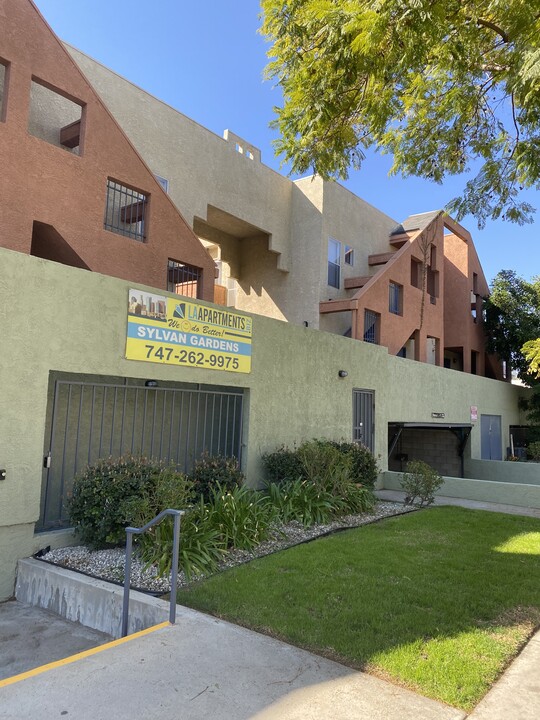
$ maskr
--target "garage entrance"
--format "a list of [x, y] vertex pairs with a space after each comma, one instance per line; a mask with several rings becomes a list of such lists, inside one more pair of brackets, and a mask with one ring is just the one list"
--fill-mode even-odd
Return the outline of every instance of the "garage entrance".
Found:
[[195, 460], [204, 452], [236, 457], [241, 462], [244, 401], [243, 389], [226, 390], [196, 385], [159, 387], [155, 381], [134, 381], [121, 383], [54, 380], [48, 435], [45, 441], [45, 450], [40, 519], [36, 529], [42, 531], [68, 526], [65, 502], [71, 490], [74, 476], [87, 465], [103, 458], [134, 454], [159, 459], [172, 464], [180, 471], [189, 472]]
[[437, 470], [441, 476], [464, 477], [463, 460], [463, 454], [472, 428], [472, 424], [446, 424], [432, 423], [394, 422], [388, 424], [388, 433], [389, 449], [388, 462], [389, 470], [400, 472], [405, 471], [408, 460], [422, 460]]

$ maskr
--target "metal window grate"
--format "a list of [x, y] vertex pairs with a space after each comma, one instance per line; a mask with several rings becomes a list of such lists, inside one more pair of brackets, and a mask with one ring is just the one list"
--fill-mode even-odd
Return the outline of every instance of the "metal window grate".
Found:
[[167, 278], [167, 288], [169, 292], [173, 292], [182, 296], [198, 298], [199, 283], [201, 278], [201, 269], [194, 266], [169, 259], [168, 263]]
[[104, 225], [105, 229], [130, 238], [143, 242], [145, 238], [147, 217], [148, 197], [144, 194], [129, 188], [109, 179], [107, 185]]
[[378, 343], [378, 314], [373, 312], [369, 310], [365, 310], [364, 319], [364, 335], [363, 337], [364, 341], [376, 344]]

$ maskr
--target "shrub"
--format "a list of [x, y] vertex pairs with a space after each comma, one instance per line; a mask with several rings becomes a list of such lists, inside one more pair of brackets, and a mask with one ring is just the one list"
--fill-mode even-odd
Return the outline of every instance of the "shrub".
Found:
[[222, 489], [230, 489], [242, 485], [245, 478], [239, 467], [238, 460], [234, 457], [227, 457], [220, 455], [211, 455], [205, 452], [194, 464], [190, 477], [193, 480], [195, 492], [202, 495], [207, 502], [210, 499], [214, 488], [219, 484]]
[[328, 491], [333, 496], [342, 496], [344, 487], [350, 482], [351, 468], [351, 458], [345, 454], [341, 453], [336, 443], [324, 440], [314, 440], [303, 443], [298, 450], [298, 455], [302, 463], [304, 477], [319, 488]]
[[304, 473], [303, 466], [296, 450], [292, 450], [284, 446], [282, 446], [273, 452], [262, 454], [262, 460], [265, 471], [265, 476], [268, 483], [278, 484], [291, 482], [304, 477]]
[[[226, 551], [221, 537], [218, 530], [210, 523], [208, 509], [201, 496], [199, 502], [184, 515], [181, 520], [180, 530], [179, 569], [183, 570], [188, 578], [213, 572]], [[172, 567], [173, 519], [167, 516], [162, 522], [140, 537], [140, 543], [139, 548], [142, 559], [150, 565], [157, 565], [159, 575], [168, 575]]]
[[401, 486], [406, 493], [405, 504], [415, 504], [415, 501], [418, 497], [420, 506], [428, 505], [434, 502], [435, 492], [440, 488], [443, 483], [443, 479], [436, 470], [426, 463], [419, 460], [414, 460], [407, 463], [406, 470], [402, 477]]
[[536, 461], [540, 461], [540, 441], [530, 443], [527, 449], [527, 453], [532, 459]]
[[353, 480], [369, 488], [373, 488], [378, 476], [378, 469], [376, 460], [372, 453], [368, 448], [361, 444], [352, 442], [341, 442], [336, 444], [341, 453], [345, 454], [351, 458], [351, 475]]
[[224, 488], [218, 483], [212, 494], [207, 506], [209, 524], [220, 534], [224, 547], [230, 549], [234, 548], [247, 550], [251, 549], [267, 538], [273, 521], [276, 515], [275, 509], [270, 505], [263, 494], [245, 487]]
[[349, 442], [339, 442], [321, 439], [303, 443], [298, 449], [292, 450], [284, 446], [271, 453], [266, 453], [262, 457], [267, 482], [280, 484], [300, 479], [305, 479], [312, 475], [312, 471], [306, 467], [306, 461], [311, 467], [321, 460], [326, 467], [329, 462], [337, 461], [340, 465], [343, 459], [338, 457], [334, 450], [338, 451], [342, 457], [349, 458], [350, 462], [346, 461], [350, 471], [350, 479], [372, 489], [377, 478], [378, 472], [376, 460], [368, 448], [357, 443]]
[[153, 495], [158, 478], [166, 469], [163, 463], [148, 459], [144, 457], [125, 456], [118, 458], [103, 459], [88, 467], [74, 479], [72, 494], [68, 501], [68, 511], [71, 522], [83, 542], [97, 548], [120, 544], [125, 541], [125, 526], [133, 523], [136, 512], [136, 504]]
[[323, 439], [304, 442], [295, 452], [283, 447], [263, 457], [268, 477], [277, 479], [266, 487], [270, 500], [278, 509], [284, 523], [294, 519], [307, 525], [329, 521], [333, 517], [345, 514], [370, 511], [376, 500], [368, 488], [357, 482], [361, 476], [371, 487], [377, 476], [377, 466], [372, 454], [365, 448], [354, 443], [341, 443]]
[[276, 509], [280, 521], [286, 523], [294, 520], [300, 522], [306, 527], [316, 524], [328, 523], [336, 513], [337, 505], [336, 499], [330, 493], [319, 488], [309, 481], [300, 479], [284, 484], [270, 483], [266, 490], [269, 502]]
[[[206, 503], [201, 495], [197, 504], [183, 516], [181, 521], [179, 566], [190, 579], [195, 575], [203, 575], [214, 571], [227, 550], [235, 548], [247, 550], [254, 548], [268, 536], [276, 511], [263, 494], [244, 487], [223, 488], [219, 483], [212, 491], [210, 501]], [[172, 566], [173, 518], [165, 518], [161, 523], [140, 538], [141, 555], [145, 562], [157, 565], [159, 574], [168, 574]]]

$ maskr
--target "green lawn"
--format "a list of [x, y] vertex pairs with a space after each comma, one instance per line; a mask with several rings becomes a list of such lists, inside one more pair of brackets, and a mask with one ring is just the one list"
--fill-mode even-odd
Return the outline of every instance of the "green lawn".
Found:
[[452, 507], [441, 507], [385, 520], [296, 547], [219, 574], [178, 593], [179, 602], [241, 624], [404, 685], [423, 694], [467, 710], [478, 702], [540, 623], [540, 520]]

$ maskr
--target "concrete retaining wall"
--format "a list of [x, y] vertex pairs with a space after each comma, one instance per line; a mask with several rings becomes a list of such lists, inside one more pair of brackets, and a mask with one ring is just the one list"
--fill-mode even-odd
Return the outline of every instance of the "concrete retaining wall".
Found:
[[[18, 562], [16, 597], [18, 601], [46, 609], [66, 619], [103, 632], [117, 638], [121, 636], [123, 588], [101, 580], [94, 579], [78, 573], [34, 559], [25, 559]], [[139, 592], [131, 591], [130, 598], [128, 634], [136, 632], [169, 619], [169, 603]]]
[[465, 459], [464, 467], [466, 476], [482, 480], [488, 480], [496, 482], [517, 483], [531, 485], [540, 485], [540, 463], [532, 463], [501, 461], [470, 459]]
[[[540, 508], [540, 485], [485, 480], [464, 478], [445, 477], [443, 485], [435, 495], [459, 498], [478, 501], [532, 508]], [[388, 471], [381, 473], [379, 480], [382, 484], [381, 489], [396, 490], [402, 490], [400, 482], [403, 473]]]

